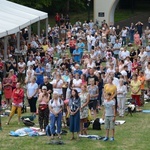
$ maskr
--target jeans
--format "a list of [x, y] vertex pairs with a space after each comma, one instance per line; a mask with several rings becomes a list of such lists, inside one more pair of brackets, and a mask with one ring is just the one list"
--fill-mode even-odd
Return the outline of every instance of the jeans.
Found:
[[87, 44], [88, 50], [89, 53], [91, 51], [91, 47], [92, 47], [91, 43], [89, 43]]
[[122, 37], [122, 46], [125, 46], [126, 44], [126, 37]]
[[63, 112], [59, 113], [57, 117], [53, 114], [51, 112], [50, 115], [50, 127], [51, 133], [52, 135], [56, 133], [55, 130], [55, 124], [57, 121], [57, 133], [60, 134], [61, 130], [61, 125], [62, 117], [62, 113]]
[[124, 97], [117, 97], [118, 105], [119, 109], [118, 107], [119, 115], [120, 116], [124, 116], [125, 108], [125, 104], [126, 98]]
[[130, 43], [133, 43], [134, 39], [134, 34], [132, 33], [130, 33]]

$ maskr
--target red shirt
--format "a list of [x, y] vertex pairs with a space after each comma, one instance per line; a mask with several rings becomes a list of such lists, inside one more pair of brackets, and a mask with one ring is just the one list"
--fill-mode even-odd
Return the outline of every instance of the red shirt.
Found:
[[[23, 102], [24, 94], [24, 90], [22, 88], [18, 89], [15, 88], [13, 91], [12, 95], [13, 103], [18, 104], [22, 102]], [[17, 93], [17, 91], [18, 91], [18, 92]]]
[[56, 15], [55, 18], [56, 21], [60, 21], [60, 16], [58, 15]]
[[71, 48], [75, 48], [76, 42], [75, 40], [70, 40], [70, 43], [69, 44]]

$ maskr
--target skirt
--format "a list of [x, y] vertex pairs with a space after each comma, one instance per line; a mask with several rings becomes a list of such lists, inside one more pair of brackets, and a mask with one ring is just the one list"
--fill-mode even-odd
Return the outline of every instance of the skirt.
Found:
[[70, 132], [79, 132], [80, 130], [80, 112], [79, 111], [74, 115], [70, 115]]

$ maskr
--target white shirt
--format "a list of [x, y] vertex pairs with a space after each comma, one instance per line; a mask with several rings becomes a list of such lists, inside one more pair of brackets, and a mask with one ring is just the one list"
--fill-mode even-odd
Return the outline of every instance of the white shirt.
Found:
[[127, 76], [127, 72], [124, 70], [123, 69], [120, 73], [124, 76]]
[[88, 44], [92, 44], [92, 41], [94, 37], [92, 36], [87, 35], [87, 42]]
[[95, 63], [93, 61], [90, 65], [90, 63], [87, 64], [87, 68], [94, 68], [95, 67]]
[[[80, 86], [82, 84], [82, 80], [80, 79], [76, 80], [78, 79], [73, 79], [73, 84], [76, 86]], [[77, 92], [81, 92], [81, 88], [77, 87], [74, 88], [73, 86], [73, 88], [77, 90]]]
[[27, 67], [31, 67], [30, 66], [35, 64], [35, 61], [34, 60], [30, 61], [30, 59], [27, 63]]
[[[117, 89], [117, 98], [118, 97], [125, 97], [127, 93], [127, 87], [125, 85], [121, 86], [118, 84]], [[122, 93], [120, 94], [118, 94], [118, 93]]]
[[[18, 65], [19, 68], [23, 69], [26, 65], [24, 62], [22, 63], [19, 62]], [[21, 73], [25, 73], [25, 68], [24, 71]]]
[[147, 68], [145, 71], [145, 76], [146, 80], [149, 80], [150, 78], [150, 70]]
[[128, 66], [128, 71], [131, 71], [132, 67], [132, 62], [130, 61], [125, 60], [124, 63], [124, 65]]
[[46, 63], [46, 72], [51, 72], [51, 64], [50, 63]]
[[[58, 87], [54, 88], [53, 89], [53, 90], [58, 92], [60, 96], [61, 94], [62, 96], [62, 88], [56, 88]], [[57, 86], [59, 86], [63, 84], [63, 80], [61, 79], [57, 82]], [[58, 80], [54, 79], [51, 83], [52, 84], [56, 84], [56, 81]]]
[[147, 56], [147, 52], [145, 50], [142, 55], [141, 53], [137, 56], [140, 56], [140, 60], [141, 62], [145, 61]]
[[113, 44], [115, 44], [116, 36], [114, 35], [110, 35], [110, 42]]
[[[33, 96], [33, 95], [36, 91], [38, 88], [38, 84], [37, 83], [31, 84], [33, 83], [29, 83], [27, 86], [27, 92], [29, 97]], [[37, 97], [38, 94], [37, 94], [33, 97]]]
[[119, 79], [115, 77], [113, 79], [113, 84], [117, 87], [119, 84]]
[[130, 56], [130, 52], [128, 51], [122, 51], [120, 55], [122, 57], [120, 58], [124, 60], [127, 56]]
[[121, 35], [122, 37], [126, 37], [127, 33], [127, 30], [122, 30], [122, 34]]

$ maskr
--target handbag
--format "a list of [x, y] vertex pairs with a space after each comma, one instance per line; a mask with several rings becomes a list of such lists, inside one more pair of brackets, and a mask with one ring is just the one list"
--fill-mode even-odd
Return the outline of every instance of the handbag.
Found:
[[40, 110], [44, 110], [49, 107], [48, 106], [47, 104], [40, 104], [39, 107]]

